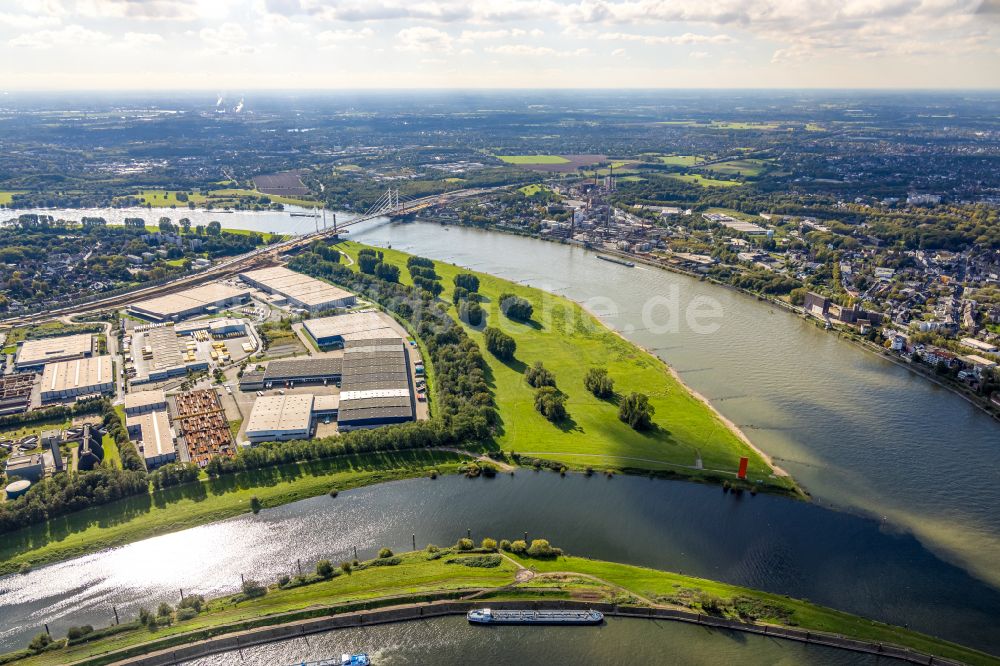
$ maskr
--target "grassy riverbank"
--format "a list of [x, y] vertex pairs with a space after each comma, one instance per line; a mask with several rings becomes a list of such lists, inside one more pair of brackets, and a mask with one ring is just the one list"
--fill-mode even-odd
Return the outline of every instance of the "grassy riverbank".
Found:
[[[443, 262], [434, 262], [444, 288], [441, 298], [450, 305], [453, 291], [452, 279], [457, 273], [470, 272], [479, 278], [487, 325], [501, 328], [516, 340], [517, 349], [514, 361], [505, 362], [484, 351], [503, 424], [497, 442], [504, 450], [557, 461], [574, 468], [658, 470], [692, 478], [734, 479], [740, 456], [750, 457], [749, 478], [774, 491], [794, 492], [793, 480], [772, 474], [772, 467], [708, 406], [677, 380], [662, 361], [609, 330], [579, 305], [563, 297]], [[558, 388], [567, 395], [568, 419], [558, 424], [549, 423], [534, 407], [534, 389], [524, 380], [524, 369], [539, 360], [555, 374]], [[654, 408], [656, 428], [646, 432], [637, 432], [618, 419], [618, 398], [632, 391], [647, 393]], [[589, 367], [606, 367], [615, 382], [616, 396], [609, 400], [598, 399], [585, 389], [583, 379]], [[500, 314], [497, 300], [502, 293], [512, 293], [530, 301], [535, 309], [532, 321], [520, 324]], [[412, 284], [405, 263], [410, 255], [394, 250], [381, 250], [387, 262], [400, 266], [400, 282]], [[361, 244], [344, 241], [337, 246], [355, 259]], [[472, 337], [485, 349], [481, 330], [465, 326]], [[448, 311], [458, 319], [454, 305]]]
[[389, 481], [426, 475], [434, 468], [443, 474], [455, 472], [463, 457], [447, 452], [416, 450], [346, 456], [327, 460], [262, 469], [157, 491], [144, 496], [132, 497], [74, 513], [5, 535], [0, 544], [0, 574], [17, 572], [24, 566], [37, 566], [79, 556], [107, 548], [232, 517], [250, 511], [250, 499], [256, 496], [266, 508], [325, 494], [333, 488], [342, 490]]
[[229, 596], [208, 601], [196, 616], [182, 620], [171, 614], [170, 622], [150, 629], [126, 618], [123, 632], [25, 657], [12, 662], [29, 666], [111, 663], [115, 651], [135, 655], [237, 631], [338, 614], [362, 607], [377, 607], [424, 601], [433, 596], [464, 598], [473, 595], [484, 600], [509, 599], [572, 599], [684, 610], [730, 619], [832, 633], [861, 640], [897, 645], [972, 664], [1000, 664], [998, 658], [901, 628], [875, 622], [799, 600], [684, 575], [574, 557], [539, 559], [521, 555], [458, 551], [454, 547], [433, 553], [425, 550], [388, 557], [355, 565], [349, 573], [336, 568], [324, 578], [312, 574], [300, 584], [294, 578], [283, 586], [273, 582], [262, 596], [248, 599]]

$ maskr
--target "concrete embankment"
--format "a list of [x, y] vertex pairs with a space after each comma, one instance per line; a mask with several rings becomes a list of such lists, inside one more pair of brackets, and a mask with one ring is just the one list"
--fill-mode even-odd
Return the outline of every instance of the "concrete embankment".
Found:
[[[214, 654], [236, 651], [254, 646], [343, 628], [365, 626], [464, 614], [475, 607], [482, 607], [484, 602], [443, 600], [416, 604], [407, 604], [371, 610], [363, 610], [324, 617], [313, 618], [222, 635], [203, 640], [117, 661], [110, 661], [107, 654], [100, 662], [126, 666], [167, 666]], [[596, 609], [608, 616], [639, 619], [686, 622], [726, 630], [743, 632], [887, 657], [915, 664], [958, 664], [951, 661], [896, 646], [852, 639], [832, 634], [764, 624], [752, 624], [676, 609], [624, 606], [602, 603], [591, 603], [562, 600], [543, 601], [489, 601], [490, 608], [573, 609]]]

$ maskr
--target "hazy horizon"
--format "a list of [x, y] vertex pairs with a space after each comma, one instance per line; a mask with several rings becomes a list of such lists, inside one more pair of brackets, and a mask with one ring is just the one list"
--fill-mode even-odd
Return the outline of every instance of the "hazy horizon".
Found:
[[499, 5], [482, 0], [371, 1], [287, 0], [0, 0], [0, 60], [10, 64], [2, 79], [7, 90], [200, 90], [467, 89], [995, 89], [1000, 86], [1000, 0], [887, 0], [821, 1], [734, 0], [706, 3], [695, 0], [516, 0]]

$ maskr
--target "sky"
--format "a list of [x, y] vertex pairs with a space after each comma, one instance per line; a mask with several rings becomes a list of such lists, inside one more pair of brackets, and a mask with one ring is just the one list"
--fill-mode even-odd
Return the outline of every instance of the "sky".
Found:
[[415, 88], [1000, 88], [1000, 0], [0, 0], [0, 88], [7, 90], [213, 90]]

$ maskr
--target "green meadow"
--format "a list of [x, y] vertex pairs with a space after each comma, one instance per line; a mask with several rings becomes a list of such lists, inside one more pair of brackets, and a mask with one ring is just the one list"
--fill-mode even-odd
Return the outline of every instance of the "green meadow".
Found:
[[[614, 333], [572, 301], [543, 291], [438, 261], [435, 270], [442, 278], [443, 300], [449, 304], [449, 313], [458, 318], [451, 296], [456, 273], [473, 272], [479, 279], [487, 325], [500, 328], [515, 339], [517, 347], [514, 361], [503, 362], [486, 351], [481, 330], [465, 327], [483, 348], [502, 421], [498, 441], [503, 450], [561, 462], [570, 467], [604, 469], [638, 468], [671, 471], [696, 478], [711, 474], [717, 478], [732, 478], [741, 456], [750, 457], [750, 479], [784, 490], [795, 488], [793, 482], [785, 477], [773, 477], [768, 463], [724, 424], [720, 417], [677, 380], [662, 361]], [[556, 375], [557, 386], [567, 397], [568, 418], [558, 423], [549, 422], [534, 408], [534, 390], [524, 379], [524, 369], [539, 360]], [[638, 433], [618, 418], [618, 401], [631, 391], [648, 394], [655, 409], [655, 429]], [[501, 294], [510, 292], [529, 300], [535, 309], [532, 322], [516, 323], [500, 313], [497, 302]], [[615, 382], [615, 396], [605, 401], [596, 397], [584, 388], [584, 376], [590, 367], [605, 367]], [[385, 261], [400, 266], [400, 282], [411, 284], [406, 265], [407, 253], [382, 249]], [[347, 241], [337, 246], [354, 257], [363, 246]], [[595, 258], [595, 271], [604, 268]]]

